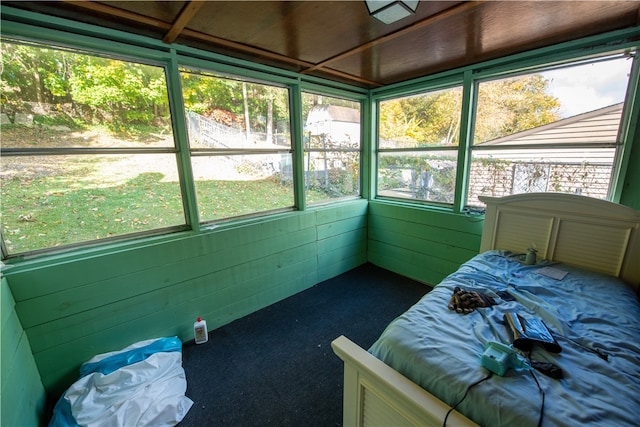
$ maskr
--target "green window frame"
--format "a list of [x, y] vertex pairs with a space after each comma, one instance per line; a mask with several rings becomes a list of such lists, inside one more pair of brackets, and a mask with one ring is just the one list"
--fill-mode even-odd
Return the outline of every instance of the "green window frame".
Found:
[[[135, 65], [155, 67], [163, 73], [163, 93], [167, 98], [168, 126], [161, 132], [172, 140], [171, 144], [156, 146], [140, 144], [131, 146], [61, 147], [30, 148], [1, 146], [2, 157], [20, 161], [34, 155], [43, 158], [55, 157], [60, 161], [70, 158], [77, 160], [90, 155], [95, 160], [106, 157], [129, 156], [149, 159], [155, 168], [161, 166], [153, 157], [163, 156], [163, 165], [169, 164], [172, 169], [171, 194], [165, 190], [157, 191], [151, 187], [166, 179], [158, 174], [151, 174], [148, 182], [134, 182], [135, 187], [146, 191], [145, 196], [161, 203], [159, 210], [177, 212], [170, 224], [163, 220], [153, 224], [140, 214], [131, 218], [123, 216], [129, 206], [146, 208], [144, 197], [133, 200], [132, 192], [124, 186], [119, 190], [131, 198], [127, 206], [110, 209], [109, 214], [117, 214], [109, 224], [129, 225], [129, 229], [120, 233], [106, 232], [103, 236], [95, 233], [73, 240], [46, 242], [36, 247], [14, 247], [4, 241], [22, 237], [16, 230], [34, 226], [40, 216], [29, 212], [17, 212], [15, 222], [20, 221], [19, 227], [2, 220], [2, 260], [33, 258], [50, 254], [69, 253], [86, 248], [107, 251], [144, 243], [150, 239], [171, 239], [179, 232], [208, 232], [253, 221], [262, 221], [283, 213], [307, 209], [302, 168], [303, 147], [302, 90], [325, 94], [364, 105], [367, 95], [366, 90], [309, 76], [302, 79], [298, 74], [181, 46], [168, 46], [156, 41], [111, 30], [105, 30], [103, 36], [113, 38], [110, 42], [94, 38], [95, 28], [89, 25], [79, 25], [56, 19], [57, 24], [66, 31], [50, 30], [43, 26], [36, 27], [3, 20], [3, 39], [65, 52], [78, 52], [111, 61], [124, 61]], [[191, 147], [189, 143], [188, 117], [181, 89], [181, 69], [221, 77], [249, 85], [259, 85], [287, 93], [282, 103], [286, 118], [278, 129], [287, 134], [288, 143], [271, 149], [250, 147], [246, 150]], [[286, 176], [277, 174], [278, 186], [284, 183], [286, 203], [274, 205], [265, 202], [264, 192], [248, 200], [258, 204], [243, 206], [243, 210], [216, 217], [200, 210], [209, 195], [207, 188], [198, 186], [196, 161], [227, 156], [252, 160], [264, 155], [274, 155], [290, 164]], [[2, 219], [11, 215], [7, 201], [3, 200]], [[77, 231], [79, 223], [68, 221], [67, 234]], [[121, 166], [126, 173], [136, 173], [138, 166]], [[323, 203], [338, 203], [345, 198], [327, 198]], [[97, 199], [113, 201], [115, 197], [97, 194]], [[131, 230], [133, 224], [144, 224], [147, 228]], [[161, 131], [155, 122], [155, 131]], [[238, 167], [247, 167], [248, 161]], [[142, 113], [139, 108], [132, 113]], [[77, 215], [72, 207], [69, 212]], [[157, 84], [146, 87], [157, 88]]]
[[390, 199], [405, 200], [444, 206], [453, 206], [455, 193], [462, 111], [462, 85], [447, 86], [378, 101], [379, 117], [377, 147], [377, 196]]
[[293, 146], [291, 128], [290, 91], [286, 86], [229, 75], [181, 67], [180, 72], [182, 93], [189, 145], [190, 163], [198, 207], [199, 222], [202, 226], [243, 217], [251, 217], [295, 209], [292, 163]]
[[[496, 197], [513, 194], [536, 192], [564, 192], [611, 200], [615, 184], [615, 172], [621, 159], [623, 145], [621, 140], [625, 103], [632, 63], [632, 52], [580, 61], [574, 61], [558, 66], [537, 68], [496, 78], [478, 79], [475, 83], [476, 98], [473, 142], [471, 146], [469, 182], [466, 198], [468, 206], [483, 208], [478, 196], [482, 195]], [[512, 100], [499, 95], [513, 92]]]
[[178, 151], [174, 140], [165, 65], [100, 52], [57, 47], [53, 45], [3, 38], [3, 114], [2, 175], [2, 254], [4, 258], [147, 235], [163, 234], [188, 229], [176, 158]]
[[[611, 136], [597, 144], [569, 144], [573, 151], [589, 147], [597, 151], [609, 151], [611, 164], [607, 165], [605, 190], [600, 189], [596, 197], [606, 198], [615, 202], [619, 201], [627, 162], [633, 140], [638, 134], [631, 126], [637, 122], [640, 106], [636, 100], [640, 65], [637, 43], [629, 42], [627, 46], [613, 50], [604, 44], [586, 54], [577, 42], [561, 46], [545, 49], [515, 58], [506, 58], [489, 63], [446, 72], [438, 75], [372, 91], [372, 103], [379, 124], [374, 131], [376, 175], [373, 198], [380, 201], [418, 204], [428, 208], [443, 209], [456, 213], [483, 211], [484, 206], [477, 199], [478, 164], [485, 162], [493, 163], [490, 155], [499, 153], [500, 147], [491, 147], [473, 139], [482, 116], [478, 114], [478, 103], [482, 98], [483, 87], [487, 82], [498, 81], [586, 64], [596, 64], [616, 58], [625, 58], [630, 61], [621, 110], [617, 112], [620, 121], [616, 140], [612, 141]], [[442, 148], [432, 142], [413, 153], [405, 147], [388, 147], [382, 139], [381, 129], [390, 124], [383, 123], [386, 103], [441, 90], [462, 84], [462, 104], [459, 111], [461, 122], [459, 128], [459, 140], [456, 146], [457, 152], [455, 194], [444, 203], [440, 200], [431, 200], [418, 194], [404, 195], [388, 191], [384, 179], [385, 163], [391, 154], [397, 155], [412, 154], [416, 157], [423, 152], [437, 152]], [[591, 173], [595, 177], [593, 181], [602, 181], [603, 172], [595, 171], [594, 165], [583, 162], [583, 164], [574, 164], [571, 175]], [[518, 164], [518, 171], [512, 172], [531, 177], [540, 171], [527, 169], [527, 162], [513, 162]], [[557, 183], [551, 190], [582, 193], [574, 187], [564, 188]], [[533, 152], [536, 148], [523, 144], [517, 148]], [[568, 148], [559, 142], [552, 148], [558, 151]], [[526, 191], [534, 191], [535, 187], [520, 186]], [[487, 194], [500, 196], [513, 193], [509, 192]], [[483, 153], [488, 160], [480, 160], [478, 153]], [[582, 194], [594, 196], [586, 190]], [[557, 173], [551, 177], [557, 180]]]
[[303, 90], [301, 96], [302, 101], [303, 147], [303, 158], [305, 205], [314, 205], [361, 197], [362, 121], [362, 102], [340, 96], [328, 95], [324, 93]]

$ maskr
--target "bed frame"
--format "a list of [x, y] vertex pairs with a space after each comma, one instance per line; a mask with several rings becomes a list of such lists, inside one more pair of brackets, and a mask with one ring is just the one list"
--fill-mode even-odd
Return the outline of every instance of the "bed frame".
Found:
[[[597, 199], [574, 195], [554, 193], [530, 193], [499, 198], [479, 197], [487, 205], [480, 252], [495, 249], [502, 249], [522, 253], [534, 245], [540, 258], [561, 262], [618, 277], [630, 284], [638, 291], [640, 277], [640, 212], [628, 207]], [[341, 336], [332, 342], [333, 351], [344, 361], [344, 381], [343, 426], [441, 426], [450, 407], [345, 337]], [[447, 426], [473, 426], [477, 424], [453, 410], [447, 419]]]

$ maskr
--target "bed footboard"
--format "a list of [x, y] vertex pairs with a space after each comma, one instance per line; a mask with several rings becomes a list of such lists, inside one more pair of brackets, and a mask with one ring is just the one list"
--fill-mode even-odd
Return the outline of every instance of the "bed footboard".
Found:
[[[393, 425], [398, 426], [442, 426], [446, 414], [450, 407], [372, 355], [344, 336], [340, 336], [332, 342], [333, 351], [344, 361], [344, 382], [343, 423], [344, 427], [359, 426]], [[447, 420], [447, 426], [476, 426], [476, 424], [456, 411], [452, 411]]]

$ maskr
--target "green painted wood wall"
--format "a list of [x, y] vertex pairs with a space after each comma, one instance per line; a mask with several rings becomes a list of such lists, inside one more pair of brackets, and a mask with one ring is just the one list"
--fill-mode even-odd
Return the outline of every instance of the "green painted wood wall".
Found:
[[630, 166], [627, 173], [620, 203], [640, 211], [640, 126], [637, 132], [637, 138], [631, 151], [630, 162]]
[[0, 426], [37, 426], [42, 418], [44, 410], [46, 395], [32, 351], [29, 340], [22, 326], [15, 309], [15, 302], [6, 279], [3, 277], [0, 282], [1, 348], [0, 346], [1, 358]]
[[26, 263], [6, 271], [15, 303], [15, 311], [21, 320], [44, 386], [49, 393], [60, 393], [76, 379], [79, 365], [97, 353], [115, 350], [137, 341], [156, 337], [177, 335], [183, 342], [194, 338], [192, 326], [197, 316], [205, 318], [210, 329], [216, 328], [366, 262], [367, 200], [358, 200], [334, 206], [284, 214], [251, 224], [168, 240], [123, 250], [81, 257], [72, 261], [30, 266]]
[[472, 216], [427, 210], [415, 207], [371, 201], [369, 205], [368, 254], [369, 261], [381, 267], [429, 284], [436, 284], [449, 274], [455, 271], [461, 264], [477, 254], [479, 249], [483, 223], [483, 216]]

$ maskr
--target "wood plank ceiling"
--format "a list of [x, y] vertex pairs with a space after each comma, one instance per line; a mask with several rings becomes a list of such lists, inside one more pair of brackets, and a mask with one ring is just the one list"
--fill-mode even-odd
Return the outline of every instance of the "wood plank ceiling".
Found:
[[55, 2], [2, 1], [4, 5], [31, 10], [153, 37], [168, 43], [177, 43], [306, 74], [323, 77], [364, 87], [378, 87], [433, 73], [596, 34], [640, 25], [640, 1], [421, 1], [414, 15], [388, 26], [370, 17], [363, 1], [87, 1], [64, 0]]

